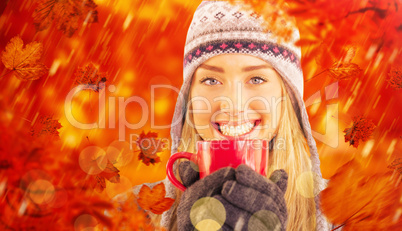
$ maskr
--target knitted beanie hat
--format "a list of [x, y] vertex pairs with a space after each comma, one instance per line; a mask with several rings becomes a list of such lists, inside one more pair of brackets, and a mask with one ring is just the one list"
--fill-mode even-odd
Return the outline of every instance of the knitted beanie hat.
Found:
[[[235, 53], [252, 55], [261, 59], [271, 64], [274, 69], [280, 74], [283, 80], [302, 129], [307, 140], [311, 155], [312, 169], [315, 179], [315, 195], [324, 188], [320, 168], [320, 161], [317, 152], [315, 140], [313, 139], [307, 113], [303, 101], [303, 75], [300, 62], [301, 56], [301, 49], [293, 44], [299, 39], [299, 33], [296, 27], [293, 31], [290, 41], [278, 43], [278, 38], [265, 28], [263, 26], [264, 19], [255, 12], [245, 10], [242, 4], [233, 5], [226, 1], [203, 1], [199, 6], [196, 11], [188, 31], [185, 47], [184, 57], [183, 84], [176, 105], [171, 127], [172, 147], [172, 154], [176, 153], [180, 140], [183, 125], [185, 120], [186, 108], [186, 102], [189, 92], [192, 77], [194, 72], [200, 64], [213, 57], [222, 54]], [[319, 200], [316, 196], [317, 213], [316, 215], [317, 229], [321, 226], [320, 230], [324, 230], [320, 223], [325, 223], [319, 208]], [[173, 192], [175, 187], [167, 180], [167, 195], [175, 196]]]

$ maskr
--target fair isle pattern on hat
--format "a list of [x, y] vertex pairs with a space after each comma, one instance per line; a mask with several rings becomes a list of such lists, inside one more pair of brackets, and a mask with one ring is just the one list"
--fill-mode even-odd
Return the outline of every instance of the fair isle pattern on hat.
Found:
[[[184, 54], [183, 67], [183, 84], [178, 97], [172, 122], [171, 132], [172, 144], [171, 154], [176, 153], [179, 143], [186, 112], [186, 103], [194, 71], [205, 61], [217, 55], [235, 53], [252, 55], [269, 63], [282, 77], [292, 102], [293, 107], [297, 115], [310, 149], [312, 167], [312, 171], [316, 177], [314, 190], [318, 193], [326, 186], [321, 174], [320, 165], [315, 141], [312, 136], [311, 129], [303, 99], [304, 80], [300, 62], [301, 56], [301, 49], [293, 44], [299, 39], [299, 31], [294, 27], [292, 37], [288, 42], [279, 42], [277, 37], [263, 27], [264, 21], [257, 13], [244, 10], [243, 6], [239, 4], [233, 5], [226, 1], [203, 1], [199, 6], [194, 14], [187, 36]], [[316, 230], [329, 230], [329, 226], [319, 208], [319, 197], [315, 196], [316, 206]], [[167, 197], [175, 197], [175, 188], [169, 181], [165, 179]], [[172, 211], [170, 210], [162, 215], [162, 225], [167, 226]]]
[[[271, 56], [277, 57], [280, 55], [285, 59], [290, 59], [286, 60], [296, 65], [301, 70], [300, 61], [298, 57], [289, 50], [278, 45], [277, 44], [262, 42], [259, 43], [255, 41], [237, 41], [229, 40], [227, 41], [223, 41], [213, 42], [200, 46], [189, 53], [184, 59], [183, 65], [185, 68], [198, 58], [208, 55], [210, 53], [214, 54], [219, 53], [251, 53], [257, 50], [257, 51], [261, 52], [260, 56], [264, 54]], [[241, 50], [246, 50], [242, 52]]]

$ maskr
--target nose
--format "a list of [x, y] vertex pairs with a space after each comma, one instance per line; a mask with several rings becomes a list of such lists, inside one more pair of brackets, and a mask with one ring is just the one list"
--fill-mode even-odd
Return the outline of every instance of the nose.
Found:
[[224, 92], [224, 94], [221, 98], [220, 107], [221, 111], [231, 116], [231, 117], [235, 116], [235, 117], [240, 115], [240, 114], [244, 112], [244, 103], [243, 94], [242, 90], [243, 90], [241, 82], [237, 82], [230, 87], [227, 87]]

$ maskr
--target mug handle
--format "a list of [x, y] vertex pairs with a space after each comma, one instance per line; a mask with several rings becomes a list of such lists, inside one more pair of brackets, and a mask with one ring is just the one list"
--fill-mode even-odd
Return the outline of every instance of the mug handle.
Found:
[[184, 158], [189, 160], [192, 161], [194, 155], [193, 153], [185, 152], [180, 152], [171, 156], [168, 161], [167, 164], [166, 170], [168, 179], [178, 188], [182, 191], [186, 191], [186, 187], [179, 181], [178, 181], [173, 172], [173, 165], [177, 159]]

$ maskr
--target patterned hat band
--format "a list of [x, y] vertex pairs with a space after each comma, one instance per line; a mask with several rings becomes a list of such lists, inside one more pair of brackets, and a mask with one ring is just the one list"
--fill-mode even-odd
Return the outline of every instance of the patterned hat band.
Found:
[[275, 43], [264, 41], [240, 40], [219, 40], [214, 42], [209, 42], [198, 46], [197, 48], [193, 49], [185, 55], [184, 62], [183, 64], [184, 68], [192, 64], [193, 61], [205, 55], [210, 56], [213, 54], [241, 53], [243, 54], [252, 53], [256, 51], [263, 54], [269, 55], [273, 57], [283, 59], [291, 64], [295, 65], [300, 71], [301, 68], [300, 58], [290, 50]]

